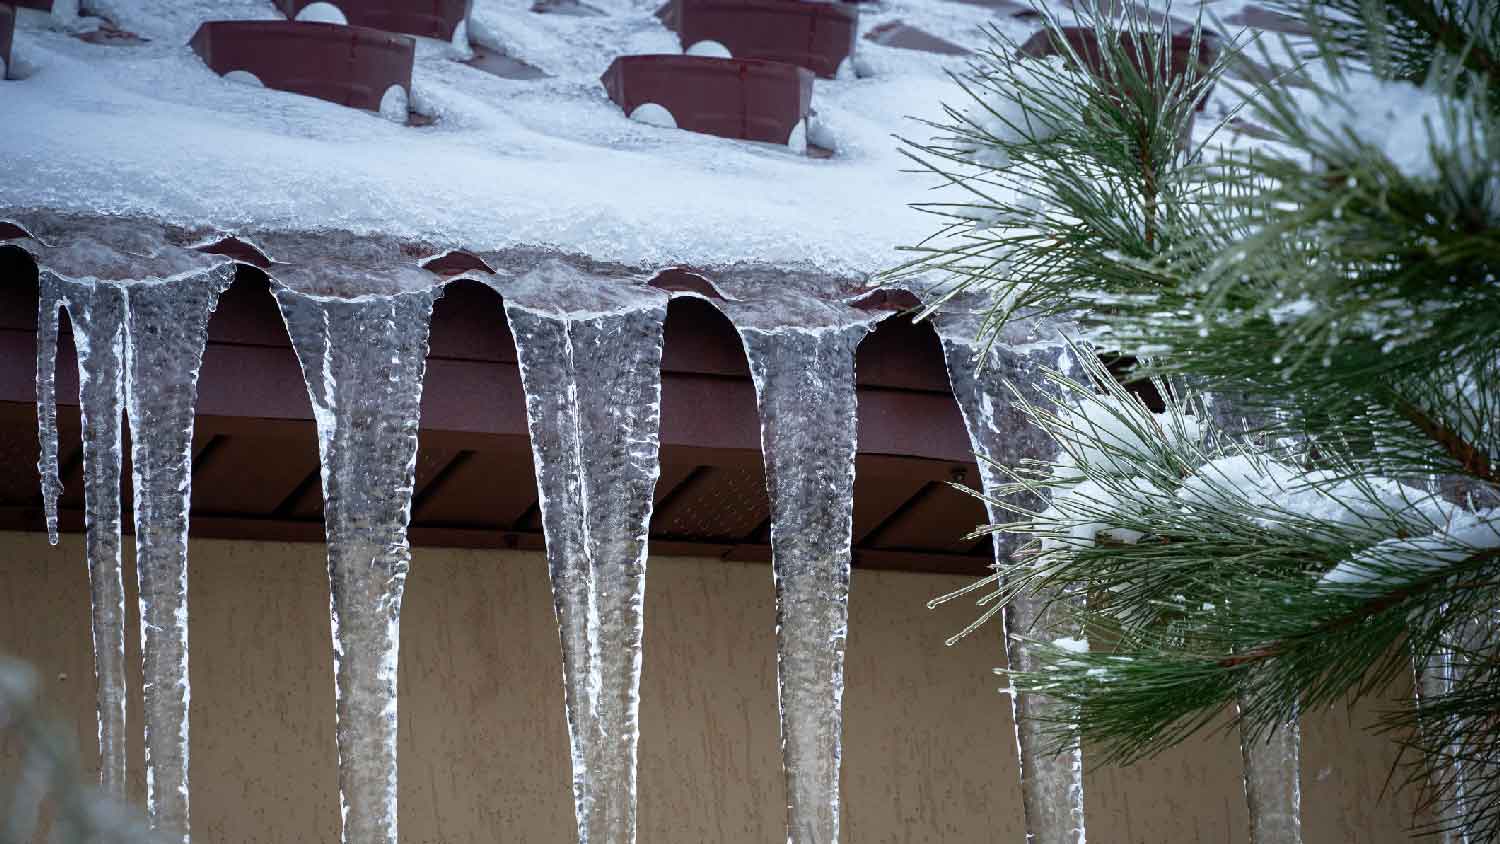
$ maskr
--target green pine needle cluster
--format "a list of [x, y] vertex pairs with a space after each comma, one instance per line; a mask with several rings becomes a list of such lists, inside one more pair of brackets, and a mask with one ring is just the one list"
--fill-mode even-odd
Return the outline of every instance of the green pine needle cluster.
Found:
[[[1036, 537], [1000, 574], [1001, 596], [1036, 588], [1088, 595], [1089, 652], [1041, 643], [1042, 668], [1014, 676], [1017, 685], [1064, 702], [1059, 742], [1088, 738], [1108, 761], [1130, 761], [1154, 754], [1211, 725], [1232, 705], [1249, 735], [1263, 734], [1301, 712], [1406, 685], [1418, 668], [1420, 695], [1379, 725], [1411, 744], [1410, 784], [1424, 793], [1435, 826], [1460, 830], [1474, 840], [1500, 840], [1500, 327], [1500, 3], [1477, 0], [1275, 0], [1276, 9], [1301, 17], [1312, 37], [1227, 43], [1203, 20], [1188, 35], [1130, 14], [1082, 13], [1099, 38], [1097, 57], [1070, 48], [1059, 20], [1046, 20], [1062, 60], [1025, 58], [999, 33], [958, 82], [963, 92], [930, 142], [910, 144], [911, 159], [939, 179], [939, 199], [917, 206], [939, 218], [939, 229], [893, 278], [942, 278], [948, 293], [982, 292], [992, 304], [982, 330], [990, 340], [1016, 315], [1066, 317], [1091, 351], [1133, 357], [1168, 405], [1155, 414], [1098, 365], [1083, 383], [1053, 372], [1059, 399], [1041, 406], [1016, 398], [1062, 450], [1054, 462], [1003, 468], [1014, 486], [994, 492], [997, 507], [1020, 491], [1042, 493], [1050, 503], [992, 528]], [[1404, 146], [1384, 141], [1369, 114], [1398, 101], [1421, 113]], [[1243, 107], [1224, 115], [1198, 109], [1212, 91], [1234, 91]]]

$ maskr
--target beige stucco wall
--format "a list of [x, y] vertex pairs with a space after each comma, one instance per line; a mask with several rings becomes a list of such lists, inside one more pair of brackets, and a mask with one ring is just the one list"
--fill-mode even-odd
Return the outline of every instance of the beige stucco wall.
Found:
[[[422, 549], [415, 553], [404, 609], [401, 663], [401, 832], [405, 842], [567, 842], [573, 839], [568, 760], [556, 635], [543, 559], [537, 554]], [[200, 541], [193, 543], [191, 579], [193, 817], [196, 842], [332, 842], [338, 840], [331, 662], [325, 573], [321, 545]], [[948, 649], [942, 641], [970, 618], [968, 608], [928, 612], [926, 599], [964, 582], [959, 578], [857, 570], [853, 581], [843, 776], [846, 842], [1023, 842], [1009, 713], [990, 669], [1000, 662], [999, 628], [990, 628]], [[774, 668], [773, 597], [768, 566], [665, 557], [650, 562], [640, 768], [640, 842], [784, 842]], [[71, 722], [87, 746], [95, 732], [86, 573], [77, 536], [52, 549], [39, 534], [0, 534], [0, 649], [39, 665], [54, 712]], [[1245, 841], [1236, 745], [1223, 737], [1200, 741], [1133, 768], [1098, 770], [1087, 781], [1089, 840], [1095, 843]], [[1308, 718], [1303, 779], [1307, 842], [1392, 842], [1404, 840], [1410, 802], [1380, 795], [1395, 749], [1350, 727], [1373, 721], [1373, 706]], [[0, 780], [14, 772], [14, 747], [0, 741]], [[139, 679], [128, 717], [140, 724]], [[138, 796], [141, 748], [132, 748]], [[128, 659], [138, 666], [133, 629]]]

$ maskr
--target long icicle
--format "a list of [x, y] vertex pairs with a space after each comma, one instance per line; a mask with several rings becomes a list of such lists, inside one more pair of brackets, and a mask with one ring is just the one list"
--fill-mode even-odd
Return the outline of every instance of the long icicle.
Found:
[[526, 401], [554, 601], [562, 647], [578, 838], [581, 844], [633, 844], [636, 834], [636, 758], [648, 528], [658, 474], [660, 375], [666, 296], [653, 294], [625, 307], [583, 314], [522, 306], [509, 297], [504, 305], [516, 345]]
[[[992, 462], [1011, 466], [1026, 458], [1052, 459], [1057, 447], [1047, 434], [1033, 426], [1012, 401], [1009, 385], [1034, 385], [1043, 367], [1069, 369], [1066, 346], [1028, 343], [1026, 351], [1013, 351], [1001, 338], [990, 347], [987, 360], [965, 337], [943, 336], [942, 343], [951, 384], [976, 454], [984, 493], [993, 497], [1003, 483]], [[1016, 737], [1027, 839], [1030, 844], [1084, 844], [1085, 833], [1082, 751], [1077, 745], [1059, 752], [1049, 752], [1054, 741], [1045, 733], [1056, 716], [1056, 703], [1036, 693], [1010, 694]], [[1007, 656], [1012, 670], [1029, 671], [1036, 668], [1030, 641], [1082, 636], [1080, 628], [1067, 612], [1060, 595], [1038, 593], [1017, 594], [1003, 612]], [[1017, 539], [1015, 534], [993, 533], [996, 567], [1009, 563]], [[987, 502], [988, 516], [993, 524], [1006, 520], [1010, 514]]]
[[127, 761], [126, 748], [125, 608], [121, 561], [121, 491], [125, 296], [120, 286], [65, 279], [44, 268], [40, 273], [38, 376], [39, 432], [43, 446], [41, 468], [49, 531], [55, 538], [57, 505], [57, 444], [54, 377], [58, 310], [65, 307], [70, 318], [78, 360], [85, 502], [85, 550], [90, 579], [96, 683], [100, 784], [109, 796], [125, 799]]
[[336, 730], [343, 843], [348, 844], [398, 844], [397, 703], [400, 610], [410, 556], [407, 534], [413, 490], [421, 396], [432, 307], [437, 294], [433, 290], [351, 300], [322, 299], [278, 287], [276, 297], [306, 380], [318, 430], [324, 500], [336, 688]]
[[128, 286], [125, 397], [131, 433], [136, 551], [143, 673], [147, 813], [155, 833], [187, 844], [189, 838], [189, 773], [188, 526], [192, 465], [192, 445], [198, 377], [207, 340], [207, 324], [220, 296], [233, 279], [233, 267], [228, 264], [212, 270]]
[[1302, 840], [1300, 818], [1300, 727], [1296, 719], [1277, 726], [1267, 734], [1258, 736], [1252, 734], [1247, 725], [1242, 725], [1240, 738], [1243, 763], [1243, 781], [1249, 820], [1249, 844], [1299, 844]]
[[[1442, 794], [1446, 798], [1436, 802], [1433, 809], [1438, 816], [1435, 820], [1434, 840], [1439, 844], [1469, 844], [1469, 838], [1459, 826], [1468, 802], [1466, 772], [1457, 754], [1445, 748], [1431, 766], [1431, 781], [1429, 788], [1434, 794]], [[1455, 656], [1444, 647], [1425, 662], [1413, 661], [1414, 696], [1418, 706], [1431, 701], [1437, 701], [1451, 692], [1456, 677]]]
[[[1268, 731], [1258, 735], [1252, 726], [1242, 722], [1239, 731], [1242, 766], [1242, 784], [1246, 803], [1250, 844], [1299, 844], [1302, 840], [1300, 816], [1300, 725], [1296, 716]], [[1217, 429], [1237, 437], [1249, 437], [1257, 441], [1264, 441], [1263, 431], [1272, 420], [1248, 408], [1244, 396], [1232, 394], [1205, 395], [1204, 410], [1212, 419]]]
[[739, 328], [757, 392], [766, 473], [772, 513], [771, 538], [777, 610], [778, 685], [784, 770], [787, 784], [788, 841], [797, 844], [833, 844], [839, 840], [842, 703], [851, 559], [852, 505], [856, 440], [855, 349], [869, 328], [866, 324], [825, 328]]
[[37, 331], [37, 365], [36, 380], [39, 456], [38, 465], [46, 528], [50, 544], [56, 546], [60, 543], [59, 520], [59, 501], [62, 491], [60, 475], [60, 449], [57, 419], [56, 386], [56, 370], [59, 336], [59, 311], [66, 306], [61, 282], [55, 278], [49, 281], [43, 277], [40, 286]]
[[[1423, 664], [1414, 664], [1415, 701], [1418, 707], [1418, 729], [1442, 735], [1457, 736], [1481, 734], [1488, 728], [1481, 718], [1446, 715], [1443, 720], [1436, 720], [1428, 708], [1442, 705], [1445, 697], [1452, 695], [1490, 648], [1489, 643], [1495, 641], [1500, 614], [1493, 610], [1447, 632]], [[1496, 777], [1494, 767], [1468, 749], [1460, 738], [1445, 747], [1431, 747], [1431, 739], [1425, 739], [1430, 753], [1428, 794], [1434, 797], [1431, 833], [1437, 844], [1469, 844], [1473, 837], [1464, 829], [1463, 819], [1476, 810], [1475, 782], [1481, 788]]]

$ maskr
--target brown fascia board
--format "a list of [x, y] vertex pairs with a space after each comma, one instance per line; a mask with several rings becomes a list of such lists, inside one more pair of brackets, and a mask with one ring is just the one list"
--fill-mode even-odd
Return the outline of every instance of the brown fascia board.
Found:
[[855, 50], [859, 13], [856, 4], [840, 2], [809, 2], [805, 0], [675, 0], [673, 23], [685, 50], [705, 41], [716, 42], [729, 50], [732, 57], [784, 62], [807, 68], [823, 78], [833, 78], [840, 66]]
[[[512, 346], [508, 346], [501, 297], [477, 281], [450, 282], [435, 319], [424, 393], [423, 428], [477, 436], [526, 436], [524, 401]], [[662, 390], [662, 446], [758, 451], [760, 444], [755, 396], [735, 334], [723, 316], [698, 297], [673, 300], [669, 310]], [[287, 341], [265, 274], [247, 266], [224, 297], [210, 325], [198, 408], [200, 414], [266, 420], [311, 420], [301, 373]], [[963, 463], [972, 462], [972, 449], [940, 364], [882, 340], [886, 332], [901, 331], [894, 320], [864, 341], [861, 354], [869, 361], [859, 389], [859, 449], [864, 453]], [[35, 402], [36, 289], [18, 273], [0, 280], [0, 401]], [[58, 397], [62, 404], [76, 403], [77, 390], [71, 343], [64, 342], [58, 362]], [[679, 284], [664, 272], [663, 286]], [[911, 304], [898, 295], [888, 305]], [[862, 304], [876, 307], [875, 296]]]
[[276, 0], [277, 7], [289, 18], [295, 18], [304, 8], [317, 2], [329, 3], [337, 8], [349, 25], [452, 41], [459, 24], [467, 21], [473, 0]]
[[[302, 520], [241, 518], [196, 514], [192, 518], [192, 536], [194, 540], [209, 539], [319, 543], [326, 541], [323, 519]], [[856, 549], [852, 551], [852, 566], [866, 570], [885, 570], [951, 575], [981, 576], [989, 571], [990, 557], [916, 550]], [[414, 524], [407, 530], [412, 546], [419, 548], [497, 549], [540, 552], [545, 550], [545, 538], [539, 531], [429, 526]], [[673, 540], [652, 537], [648, 548], [654, 557], [713, 557], [729, 562], [770, 563], [772, 550], [768, 544]], [[39, 530], [41, 513], [30, 507], [0, 507], [0, 530], [29, 531]], [[65, 509], [59, 513], [61, 530], [66, 533], [81, 533], [84, 529], [84, 513]], [[127, 517], [121, 526], [126, 536], [134, 534], [133, 521]]]
[[213, 71], [221, 75], [236, 71], [251, 73], [266, 87], [315, 97], [346, 106], [373, 111], [380, 110], [383, 97], [392, 86], [410, 93], [416, 43], [410, 37], [362, 27], [322, 23], [283, 21], [212, 21], [203, 23], [190, 41], [191, 47]]

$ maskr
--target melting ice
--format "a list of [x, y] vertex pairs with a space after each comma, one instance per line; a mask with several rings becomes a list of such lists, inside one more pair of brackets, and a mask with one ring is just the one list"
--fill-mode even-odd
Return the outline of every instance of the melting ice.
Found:
[[773, 575], [776, 593], [778, 687], [788, 806], [788, 841], [798, 844], [832, 844], [839, 839], [842, 704], [851, 558], [852, 506], [856, 438], [855, 349], [871, 326], [866, 322], [830, 327], [756, 327], [737, 322], [757, 392], [772, 520]]
[[276, 297], [304, 374], [318, 430], [331, 598], [342, 840], [348, 844], [397, 844], [397, 673], [401, 600], [411, 557], [407, 540], [430, 319], [436, 289], [350, 300], [326, 299], [279, 287]]
[[555, 609], [561, 640], [578, 838], [581, 844], [628, 844], [635, 841], [638, 721], [648, 528], [659, 471], [660, 367], [667, 296], [654, 290], [605, 286], [554, 261], [505, 289], [505, 311], [515, 340], [524, 390]]
[[45, 269], [39, 274], [38, 391], [42, 483], [50, 539], [57, 542], [57, 502], [60, 491], [54, 384], [59, 308], [66, 308], [73, 330], [79, 373], [85, 507], [85, 544], [90, 583], [96, 681], [100, 782], [107, 794], [117, 799], [125, 799], [126, 753], [126, 698], [124, 658], [124, 595], [121, 568], [121, 512], [122, 418], [124, 403], [126, 297], [123, 286], [67, 279]]
[[198, 376], [207, 339], [207, 324], [221, 294], [232, 280], [232, 268], [225, 266], [212, 271], [128, 287], [125, 398], [131, 433], [137, 571], [143, 659], [147, 807], [153, 829], [185, 843], [189, 840], [189, 750], [188, 533], [194, 418]]
[[38, 412], [42, 457], [39, 464], [50, 539], [57, 542], [58, 460], [55, 384], [59, 308], [68, 310], [78, 354], [81, 414], [83, 421], [87, 559], [90, 573], [96, 664], [101, 781], [110, 795], [123, 797], [126, 766], [125, 745], [124, 606], [120, 561], [121, 415], [130, 420], [145, 707], [147, 806], [153, 828], [186, 841], [189, 829], [187, 535], [194, 403], [208, 320], [233, 271], [225, 262], [194, 255], [197, 262], [218, 265], [158, 279], [131, 281], [78, 280], [42, 270], [38, 328]]
[[[1048, 367], [1067, 370], [1067, 350], [1061, 339], [1038, 342], [1034, 334], [1042, 328], [1013, 321], [988, 350], [987, 359], [972, 341], [977, 329], [967, 321], [952, 317], [938, 324], [950, 381], [976, 454], [984, 491], [993, 496], [1003, 483], [994, 465], [1014, 465], [1027, 458], [1050, 460], [1056, 456], [1056, 443], [1043, 431], [1032, 425], [1011, 398], [1010, 384], [1035, 394], [1027, 398], [1041, 402], [1037, 373]], [[1016, 735], [1027, 836], [1031, 844], [1083, 844], [1085, 837], [1082, 754], [1078, 746], [1052, 754], [1047, 722], [1055, 718], [1056, 704], [1035, 693], [1010, 694]], [[1036, 663], [1030, 641], [1049, 641], [1064, 637], [1082, 639], [1082, 633], [1053, 594], [1029, 593], [1015, 596], [1004, 612], [1004, 629], [1010, 668], [1022, 671], [1032, 671]], [[1015, 534], [993, 533], [997, 565], [1007, 563], [1017, 541]], [[996, 505], [986, 502], [991, 523], [1006, 521], [1008, 514]]]

